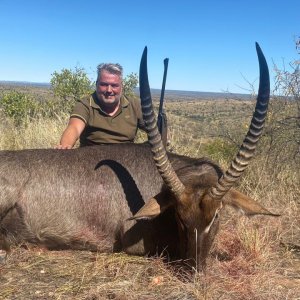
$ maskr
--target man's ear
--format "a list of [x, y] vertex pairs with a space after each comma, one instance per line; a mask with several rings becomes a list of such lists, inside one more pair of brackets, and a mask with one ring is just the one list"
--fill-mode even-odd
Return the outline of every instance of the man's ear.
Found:
[[260, 214], [264, 215], [277, 216], [281, 216], [278, 214], [274, 214], [269, 211], [254, 200], [253, 199], [238, 191], [233, 189], [232, 189], [228, 191], [228, 192], [224, 197], [224, 204], [230, 205], [231, 206], [238, 210], [241, 210], [244, 214], [248, 216]]
[[147, 201], [143, 207], [132, 217], [127, 220], [129, 220], [153, 219], [163, 212], [168, 208], [173, 205], [173, 203], [169, 196], [169, 192], [164, 191]]

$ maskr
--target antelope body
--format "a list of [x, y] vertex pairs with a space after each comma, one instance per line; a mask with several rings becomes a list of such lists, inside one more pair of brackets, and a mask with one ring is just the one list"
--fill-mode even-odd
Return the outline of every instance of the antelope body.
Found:
[[155, 124], [147, 75], [146, 50], [142, 58], [140, 74], [140, 87], [143, 113], [149, 136], [150, 145], [127, 144], [94, 146], [65, 151], [50, 149], [7, 151], [0, 151], [0, 248], [9, 251], [10, 246], [26, 241], [52, 249], [77, 249], [107, 252], [124, 251], [129, 254], [146, 255], [165, 253], [171, 258], [189, 259], [191, 263], [199, 269], [205, 265], [205, 259], [218, 229], [218, 215], [225, 204], [240, 208], [247, 214], [272, 214], [252, 199], [232, 188], [233, 183], [238, 179], [252, 155], [266, 115], [269, 94], [267, 65], [258, 46], [258, 52], [261, 68], [261, 83], [256, 110], [249, 131], [239, 152], [228, 171], [224, 174], [219, 166], [206, 159], [195, 159], [170, 153], [166, 154]]

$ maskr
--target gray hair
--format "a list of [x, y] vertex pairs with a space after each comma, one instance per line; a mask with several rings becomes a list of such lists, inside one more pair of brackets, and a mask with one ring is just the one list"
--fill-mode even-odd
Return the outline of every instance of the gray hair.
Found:
[[102, 63], [97, 66], [97, 81], [102, 71], [104, 70], [112, 74], [114, 74], [118, 75], [122, 80], [123, 74], [123, 68], [120, 64], [116, 63]]

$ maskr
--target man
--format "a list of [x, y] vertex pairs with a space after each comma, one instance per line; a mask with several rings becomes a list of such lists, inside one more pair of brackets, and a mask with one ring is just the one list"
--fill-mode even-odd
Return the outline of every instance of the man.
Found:
[[88, 97], [82, 100], [78, 101], [73, 110], [67, 127], [63, 133], [59, 145], [56, 146], [57, 149], [72, 149], [76, 142], [80, 137], [80, 146], [84, 146], [109, 143], [120, 143], [133, 142], [138, 128], [144, 129], [141, 110], [139, 101], [134, 99], [127, 99], [122, 93], [122, 86], [123, 68], [120, 64], [105, 63], [98, 66], [98, 74], [96, 84], [96, 91]]

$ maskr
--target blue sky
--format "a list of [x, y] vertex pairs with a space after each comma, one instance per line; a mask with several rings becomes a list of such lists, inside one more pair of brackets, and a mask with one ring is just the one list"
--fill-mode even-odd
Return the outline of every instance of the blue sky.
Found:
[[144, 46], [148, 45], [148, 63], [150, 84], [152, 88], [160, 88], [163, 74], [163, 60], [166, 56], [170, 59], [166, 89], [221, 92], [225, 90], [232, 92], [246, 92], [238, 86], [248, 88], [245, 78], [251, 83], [258, 82], [258, 68], [254, 42], [258, 41], [272, 70], [273, 61], [282, 66], [283, 58], [286, 63], [300, 58], [295, 49], [294, 38], [300, 35], [300, 0], [280, 1], [276, 0], [232, 1], [205, 1], [197, 0], [173, 1], [154, 0], [142, 1], [120, 0], [100, 1], [86, 0], [82, 1], [44, 0], [35, 1], [27, 0], [0, 0], [0, 80], [43, 82], [49, 82], [53, 72], [66, 68], [84, 67], [91, 79], [95, 79], [97, 65], [102, 62], [118, 62], [124, 67], [125, 75], [132, 72], [138, 73], [140, 59]]

